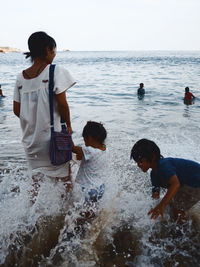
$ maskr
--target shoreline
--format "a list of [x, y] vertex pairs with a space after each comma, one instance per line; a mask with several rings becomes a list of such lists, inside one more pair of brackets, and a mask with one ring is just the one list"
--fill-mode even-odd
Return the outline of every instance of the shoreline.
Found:
[[16, 48], [5, 47], [1, 47], [0, 45], [0, 53], [13, 52], [21, 52], [21, 50]]

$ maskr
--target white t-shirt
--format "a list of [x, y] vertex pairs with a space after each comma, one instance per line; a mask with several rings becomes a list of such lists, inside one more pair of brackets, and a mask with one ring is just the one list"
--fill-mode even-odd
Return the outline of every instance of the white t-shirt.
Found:
[[[49, 69], [50, 65], [47, 65], [46, 67], [37, 77], [29, 79], [24, 78], [23, 73], [20, 73], [17, 77], [14, 92], [14, 101], [15, 101], [20, 103], [20, 121], [22, 132], [22, 143], [23, 143], [30, 170], [38, 169], [43, 170], [45, 174], [54, 177], [63, 177], [68, 175], [68, 166], [65, 164], [58, 166], [53, 166], [50, 161], [49, 154], [50, 132], [50, 121], [49, 98], [49, 91], [48, 87], [49, 83]], [[54, 90], [55, 94], [59, 94], [65, 91], [76, 83], [68, 71], [62, 67], [56, 65], [54, 75]], [[61, 131], [60, 117], [56, 103], [54, 100], [54, 127], [55, 131]]]
[[107, 150], [103, 151], [99, 149], [91, 147], [92, 146], [83, 146], [82, 149], [84, 156], [81, 162], [81, 164], [78, 172], [75, 181], [80, 184], [84, 187], [89, 188], [87, 189], [97, 188], [105, 182], [109, 177], [107, 177], [108, 175], [109, 166], [108, 152]]

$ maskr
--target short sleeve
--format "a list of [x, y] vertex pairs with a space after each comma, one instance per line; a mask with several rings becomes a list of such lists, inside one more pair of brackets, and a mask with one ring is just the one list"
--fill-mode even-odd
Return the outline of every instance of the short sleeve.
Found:
[[62, 67], [56, 65], [55, 69], [54, 78], [54, 84], [55, 82], [54, 88], [55, 94], [59, 94], [67, 90], [75, 84], [76, 82], [69, 72], [69, 71]]
[[20, 102], [20, 92], [19, 94], [20, 87], [18, 77], [17, 78], [15, 84], [13, 97], [13, 101], [21, 103]]
[[164, 182], [168, 182], [172, 176], [176, 174], [176, 169], [175, 167], [170, 160], [166, 160], [165, 162], [161, 162], [163, 163], [161, 164], [159, 170], [160, 168], [160, 171], [162, 178]]
[[94, 155], [94, 148], [93, 148], [89, 146], [88, 147], [84, 146], [83, 145], [82, 149], [84, 156], [84, 157], [86, 161], [91, 159]]
[[156, 176], [153, 174], [152, 170], [150, 174], [152, 186], [152, 193], [153, 193], [157, 192], [160, 188], [160, 183], [157, 178], [156, 180]]

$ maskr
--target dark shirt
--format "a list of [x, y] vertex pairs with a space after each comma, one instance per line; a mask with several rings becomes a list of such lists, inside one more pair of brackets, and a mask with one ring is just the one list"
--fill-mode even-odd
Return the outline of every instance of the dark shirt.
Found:
[[139, 87], [137, 93], [140, 95], [144, 95], [145, 93], [145, 89], [141, 89]]
[[178, 178], [181, 185], [185, 184], [186, 185], [193, 187], [199, 187], [200, 189], [200, 164], [196, 162], [189, 160], [178, 158], [164, 158], [159, 160], [156, 173], [154, 173], [152, 169], [151, 173], [152, 191], [153, 192], [157, 191], [160, 187], [163, 187], [168, 188], [170, 179], [173, 175], [177, 175]]
[[193, 100], [191, 99], [195, 98], [193, 94], [191, 92], [187, 92], [186, 94], [185, 92], [185, 97], [183, 98], [187, 101], [188, 100]]

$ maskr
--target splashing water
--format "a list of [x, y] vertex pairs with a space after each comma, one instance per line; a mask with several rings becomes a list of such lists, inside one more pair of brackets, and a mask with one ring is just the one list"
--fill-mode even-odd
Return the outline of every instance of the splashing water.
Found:
[[[159, 146], [164, 156], [181, 157], [200, 161], [199, 128], [200, 107], [198, 98], [199, 72], [199, 55], [191, 52], [94, 52], [70, 52], [68, 53], [58, 53], [55, 64], [60, 64], [69, 69], [78, 82], [74, 89], [66, 93], [70, 107], [74, 132], [73, 139], [76, 144], [82, 144], [81, 131], [87, 120], [94, 120], [103, 122], [108, 132], [107, 145], [110, 154], [112, 174], [108, 176], [105, 193], [99, 204], [88, 207], [96, 215], [86, 219], [80, 215], [87, 210], [78, 187], [75, 186], [71, 196], [62, 197], [65, 193], [63, 185], [44, 176], [34, 206], [30, 202], [30, 192], [32, 188], [32, 181], [27, 170], [23, 149], [20, 143], [20, 134], [19, 123], [12, 113], [12, 93], [16, 74], [27, 64], [19, 53], [1, 55], [1, 72], [0, 77], [3, 91], [6, 97], [0, 104], [0, 145], [1, 149], [0, 162], [0, 234], [1, 238], [0, 249], [0, 266], [82, 266], [200, 266], [200, 240], [199, 233], [191, 220], [180, 226], [170, 218], [170, 210], [166, 210], [165, 221], [157, 220], [150, 220], [146, 213], [157, 203], [151, 197], [151, 189], [149, 175], [141, 172], [134, 163], [129, 159], [132, 146], [137, 140], [144, 137], [154, 140]], [[184, 106], [182, 100], [184, 88], [186, 84], [190, 86], [197, 98], [193, 106]], [[138, 99], [136, 93], [137, 87], [141, 81], [145, 84], [146, 94], [143, 99]], [[72, 167], [72, 177], [74, 181], [78, 167], [76, 163]]]

